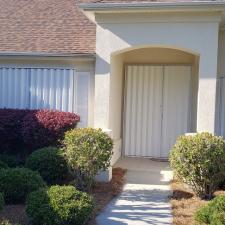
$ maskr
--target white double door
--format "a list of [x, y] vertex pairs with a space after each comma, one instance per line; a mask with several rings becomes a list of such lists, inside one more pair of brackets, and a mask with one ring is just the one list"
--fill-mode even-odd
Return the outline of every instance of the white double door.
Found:
[[129, 156], [149, 157], [158, 158], [168, 158], [169, 152], [174, 144], [178, 136], [185, 134], [189, 129], [189, 116], [191, 73], [191, 66], [164, 66], [142, 65], [131, 65], [126, 67], [126, 87], [124, 119], [124, 132], [123, 136], [124, 144], [124, 155]]

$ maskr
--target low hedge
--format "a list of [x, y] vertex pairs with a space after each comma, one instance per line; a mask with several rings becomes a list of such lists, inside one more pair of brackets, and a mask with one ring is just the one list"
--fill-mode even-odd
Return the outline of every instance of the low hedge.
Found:
[[7, 203], [14, 203], [12, 204], [22, 203], [25, 201], [27, 194], [40, 188], [45, 187], [45, 184], [42, 178], [39, 174], [39, 173], [26, 168], [11, 168], [7, 169], [1, 169], [0, 172], [0, 192], [2, 192], [4, 196], [6, 204]]
[[200, 223], [202, 224], [215, 225], [224, 225], [225, 223], [225, 196], [218, 196], [209, 203], [208, 205], [204, 206], [198, 210], [195, 214], [195, 220]]
[[3, 208], [5, 203], [3, 194], [0, 192], [0, 212]]
[[37, 191], [30, 193], [28, 196], [26, 204], [26, 212], [30, 221], [32, 225], [67, 225], [82, 225], [86, 223], [90, 216], [93, 210], [93, 200], [88, 194], [81, 192], [77, 190], [72, 186], [52, 186], [48, 189], [41, 189]]
[[4, 162], [0, 160], [0, 169], [4, 169], [8, 168], [8, 165]]
[[3, 154], [3, 153], [12, 154], [18, 153], [18, 151], [22, 149], [23, 145], [23, 140], [21, 134], [21, 129], [22, 121], [25, 115], [27, 114], [28, 110], [7, 109], [0, 109], [0, 144], [1, 142], [0, 149], [0, 153]]
[[44, 180], [49, 184], [61, 184], [68, 173], [67, 163], [64, 157], [63, 152], [62, 150], [54, 147], [47, 147], [35, 151], [28, 157], [25, 166], [30, 169], [36, 171], [38, 171]]
[[56, 145], [60, 142], [58, 141], [63, 138], [65, 132], [75, 127], [80, 118], [76, 114], [67, 112], [63, 112], [50, 110], [34, 110], [29, 113], [27, 113], [23, 119], [22, 124], [22, 135], [24, 143], [29, 150], [35, 150], [47, 146]]
[[43, 147], [57, 144], [59, 140], [63, 138], [64, 132], [71, 129], [75, 127], [80, 118], [79, 116], [73, 113], [63, 112], [52, 110], [32, 110], [10, 109], [0, 109], [0, 154], [7, 154], [9, 155], [14, 154], [22, 156], [25, 156], [32, 151]]

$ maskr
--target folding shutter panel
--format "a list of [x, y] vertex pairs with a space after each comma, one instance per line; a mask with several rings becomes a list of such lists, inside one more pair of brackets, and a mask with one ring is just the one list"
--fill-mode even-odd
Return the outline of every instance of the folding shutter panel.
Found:
[[161, 115], [163, 74], [163, 66], [143, 66], [128, 66], [126, 73], [126, 89], [125, 112], [125, 121], [124, 125], [125, 131], [124, 136], [124, 140], [125, 156], [130, 156], [159, 157], [160, 142], [161, 128]]
[[88, 126], [89, 110], [89, 103], [90, 95], [89, 97], [90, 89], [90, 73], [88, 72], [77, 72], [76, 75], [76, 92], [75, 97], [76, 95], [75, 102], [75, 110], [80, 116], [80, 122], [78, 126], [80, 127], [84, 127]]
[[90, 85], [90, 72], [77, 72], [73, 69], [55, 68], [0, 68], [0, 108], [23, 108], [38, 109], [45, 108], [58, 110], [68, 112], [74, 112], [81, 116], [81, 120], [78, 126], [83, 127], [88, 126], [89, 111]]
[[169, 152], [172, 148], [175, 143], [177, 138], [181, 135], [183, 135], [189, 131], [189, 119], [190, 113], [189, 109], [190, 103], [190, 94], [191, 72], [191, 66], [165, 66], [164, 68], [163, 103], [163, 115], [161, 152], [160, 156], [163, 158], [167, 158], [169, 156]]
[[20, 109], [29, 107], [29, 78], [28, 69], [20, 68], [0, 68], [0, 108], [20, 108]]
[[30, 89], [31, 93], [30, 104], [30, 108], [34, 109], [47, 108], [63, 111], [73, 112], [73, 103], [74, 93], [73, 89], [74, 79], [75, 74], [73, 69], [45, 69], [41, 68], [39, 69], [31, 69], [31, 78]]

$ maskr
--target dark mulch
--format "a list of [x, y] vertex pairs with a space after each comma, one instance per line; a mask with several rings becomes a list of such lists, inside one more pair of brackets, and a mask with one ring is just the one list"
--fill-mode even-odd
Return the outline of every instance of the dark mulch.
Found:
[[[87, 225], [97, 225], [95, 221], [95, 218], [104, 207], [116, 196], [122, 191], [123, 186], [125, 182], [125, 178], [126, 170], [119, 168], [114, 168], [113, 171], [113, 176], [111, 182], [107, 183], [96, 183], [92, 191], [91, 190], [91, 194], [94, 198], [95, 203], [96, 207], [92, 218], [88, 223]], [[26, 216], [25, 209], [25, 205], [8, 205], [4, 207], [4, 208], [0, 213], [0, 220], [5, 219], [9, 220], [13, 225], [18, 224], [22, 225], [26, 225], [28, 224], [28, 220]]]

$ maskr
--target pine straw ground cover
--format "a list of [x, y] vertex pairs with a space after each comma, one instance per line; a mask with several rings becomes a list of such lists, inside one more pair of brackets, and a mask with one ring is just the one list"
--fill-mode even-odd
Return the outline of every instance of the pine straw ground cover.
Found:
[[[202, 206], [208, 203], [208, 201], [204, 200], [202, 200], [196, 196], [188, 186], [184, 184], [177, 181], [172, 181], [171, 183], [171, 187], [173, 191], [173, 195], [171, 197], [170, 201], [172, 205], [173, 223], [173, 225], [196, 225], [195, 221], [194, 220], [194, 213]], [[221, 190], [216, 192], [215, 195], [225, 195], [225, 191]]]
[[[96, 205], [95, 210], [91, 219], [88, 223], [87, 225], [96, 225], [95, 218], [104, 207], [116, 196], [122, 191], [123, 186], [125, 182], [125, 178], [126, 170], [119, 168], [114, 168], [113, 171], [113, 176], [111, 182], [107, 183], [96, 183], [91, 192], [91, 194], [94, 198], [95, 204]], [[3, 219], [8, 219], [13, 225], [18, 224], [22, 225], [26, 225], [28, 224], [28, 220], [26, 216], [25, 209], [25, 205], [8, 205], [4, 207], [4, 208], [0, 213], [0, 221]]]

